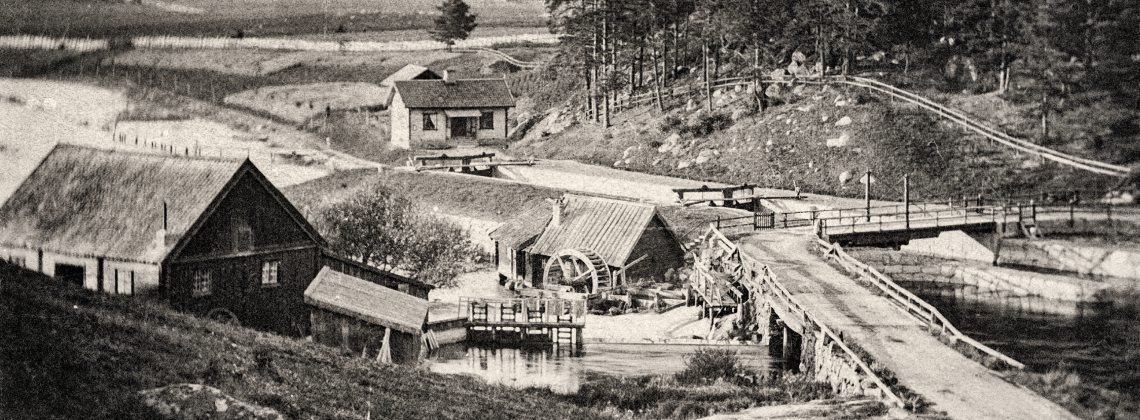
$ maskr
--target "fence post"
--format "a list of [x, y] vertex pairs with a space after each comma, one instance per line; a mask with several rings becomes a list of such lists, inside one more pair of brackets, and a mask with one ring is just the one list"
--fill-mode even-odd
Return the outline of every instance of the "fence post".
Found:
[[718, 215], [717, 218], [716, 222], [716, 226], [718, 230], [721, 228], [721, 216]]

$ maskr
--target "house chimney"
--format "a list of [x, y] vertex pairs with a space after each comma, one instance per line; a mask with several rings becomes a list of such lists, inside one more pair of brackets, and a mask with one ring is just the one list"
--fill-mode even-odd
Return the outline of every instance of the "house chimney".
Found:
[[561, 225], [562, 213], [562, 205], [563, 201], [560, 199], [546, 199], [552, 203], [552, 210], [551, 227], [558, 227]]

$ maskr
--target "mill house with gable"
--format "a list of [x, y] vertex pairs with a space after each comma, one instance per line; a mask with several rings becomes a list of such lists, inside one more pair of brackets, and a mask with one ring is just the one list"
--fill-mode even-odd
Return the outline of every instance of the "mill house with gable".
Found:
[[667, 271], [682, 266], [684, 262], [684, 251], [675, 235], [653, 205], [620, 200], [567, 194], [559, 200], [553, 200], [547, 205], [535, 205], [489, 233], [495, 244], [495, 262], [501, 281], [512, 281], [538, 288], [556, 288], [562, 283], [581, 283], [561, 285], [573, 286], [575, 290], [595, 293], [598, 287], [612, 287], [643, 279], [663, 279]]
[[455, 79], [451, 72], [445, 69], [443, 79], [394, 81], [394, 88], [389, 108], [391, 123], [391, 141], [395, 146], [408, 149], [443, 148], [458, 146], [472, 146], [484, 143], [506, 140], [508, 132], [507, 122], [509, 109], [515, 107], [515, 99], [503, 78], [466, 79]]
[[292, 335], [307, 335], [310, 329], [311, 308], [304, 303], [303, 293], [324, 266], [425, 301], [431, 286], [361, 264], [330, 252], [324, 239], [248, 159], [243, 161], [122, 152], [61, 144], [55, 147], [0, 208], [0, 259], [95, 290], [113, 294], [158, 294], [174, 306], [197, 314], [237, 321], [245, 326]]

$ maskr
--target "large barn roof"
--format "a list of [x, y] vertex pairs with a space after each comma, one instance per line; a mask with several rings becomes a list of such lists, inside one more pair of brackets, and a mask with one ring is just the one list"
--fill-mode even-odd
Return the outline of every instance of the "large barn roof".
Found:
[[[115, 151], [59, 144], [0, 208], [0, 243], [84, 257], [96, 257], [153, 263], [159, 263], [177, 242], [166, 238], [179, 238], [187, 232], [242, 167], [244, 161], [194, 158]], [[157, 232], [163, 228], [165, 202], [166, 236], [158, 245]]]
[[422, 332], [428, 309], [427, 301], [408, 294], [373, 283], [324, 267], [304, 292], [304, 303], [335, 313], [360, 319], [406, 333], [417, 334]]
[[515, 99], [511, 93], [504, 79], [483, 79], [481, 80], [455, 80], [448, 82], [441, 80], [421, 80], [395, 81], [396, 94], [400, 95], [406, 107], [411, 108], [498, 108], [515, 106]]
[[529, 252], [543, 255], [554, 255], [563, 249], [588, 249], [604, 259], [606, 263], [612, 266], [619, 266], [627, 262], [634, 248], [656, 214], [655, 208], [651, 205], [600, 198], [567, 195], [563, 198], [566, 202], [559, 226], [548, 225], [534, 244], [530, 247]]

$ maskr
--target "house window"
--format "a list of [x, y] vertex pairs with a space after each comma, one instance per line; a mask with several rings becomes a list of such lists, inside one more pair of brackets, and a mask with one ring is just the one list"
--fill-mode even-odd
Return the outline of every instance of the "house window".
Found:
[[432, 113], [423, 113], [423, 131], [432, 131], [437, 129], [434, 122], [434, 118], [436, 114]]
[[278, 274], [279, 260], [275, 260], [271, 261], [264, 261], [262, 265], [262, 269], [261, 284], [264, 286], [276, 286], [278, 283]]
[[193, 271], [193, 288], [192, 295], [196, 297], [210, 295], [212, 292], [212, 287], [211, 272], [207, 269], [197, 269]]
[[244, 217], [234, 218], [233, 235], [233, 247], [235, 252], [248, 251], [253, 249], [253, 235], [252, 230], [248, 223]]
[[482, 130], [490, 130], [494, 129], [494, 111], [482, 111], [479, 121], [479, 128]]

